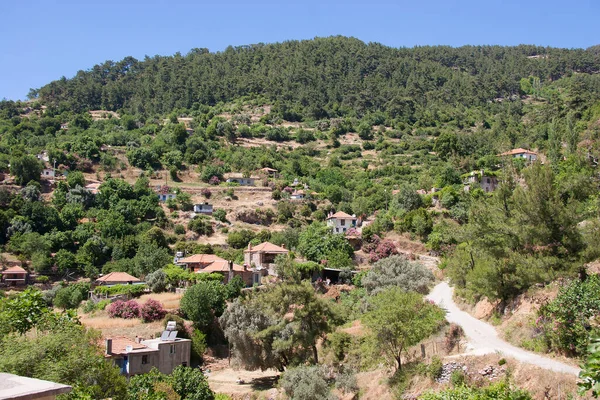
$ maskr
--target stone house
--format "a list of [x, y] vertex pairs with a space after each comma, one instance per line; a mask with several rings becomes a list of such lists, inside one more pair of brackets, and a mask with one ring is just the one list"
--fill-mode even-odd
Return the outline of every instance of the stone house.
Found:
[[260, 284], [262, 276], [271, 275], [276, 275], [275, 270], [275, 260], [277, 256], [287, 254], [290, 252], [284, 247], [280, 247], [269, 242], [265, 242], [255, 246], [249, 244], [247, 250], [244, 251], [244, 261], [245, 267], [253, 271], [252, 284]]
[[485, 172], [486, 171], [482, 170], [478, 171], [473, 171], [463, 176], [464, 191], [469, 191], [475, 186], [479, 186], [483, 191], [488, 192], [492, 192], [497, 188], [498, 184], [498, 180], [494, 173], [489, 172]]

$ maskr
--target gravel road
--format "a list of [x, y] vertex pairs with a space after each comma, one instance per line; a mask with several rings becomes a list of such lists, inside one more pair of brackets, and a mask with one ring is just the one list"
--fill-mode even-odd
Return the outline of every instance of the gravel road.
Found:
[[498, 352], [510, 357], [514, 358], [522, 362], [532, 364], [548, 370], [578, 375], [580, 369], [560, 362], [522, 349], [512, 345], [500, 339], [495, 328], [491, 325], [475, 318], [466, 312], [460, 310], [453, 300], [453, 289], [445, 281], [435, 286], [427, 298], [433, 301], [447, 311], [446, 318], [449, 322], [458, 324], [462, 327], [468, 339], [467, 353], [472, 354], [480, 355]]

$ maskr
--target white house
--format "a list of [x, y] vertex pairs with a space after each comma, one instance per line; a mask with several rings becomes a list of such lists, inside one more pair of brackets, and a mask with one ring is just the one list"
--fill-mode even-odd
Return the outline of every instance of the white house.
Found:
[[344, 212], [339, 211], [334, 214], [330, 214], [327, 219], [327, 225], [332, 228], [333, 233], [344, 233], [350, 228], [356, 227], [357, 219], [355, 215], [350, 215]]
[[212, 215], [213, 211], [213, 205], [205, 202], [206, 203], [200, 204], [195, 204], [192, 210], [196, 213], [208, 215]]
[[295, 191], [291, 193], [290, 198], [292, 200], [303, 200], [305, 197], [305, 191], [303, 190], [295, 190]]
[[170, 193], [162, 193], [158, 194], [159, 201], [164, 202], [168, 201], [169, 200], [174, 199], [176, 198], [176, 194]]
[[227, 183], [235, 182], [242, 186], [255, 186], [256, 177], [244, 177], [243, 174], [239, 173], [229, 173], [231, 174], [226, 174], [225, 178]]
[[463, 182], [465, 191], [469, 191], [473, 186], [477, 185], [481, 187], [485, 192], [491, 192], [495, 190], [498, 186], [498, 182], [497, 177], [482, 170], [480, 171], [473, 171], [465, 176]]
[[532, 162], [537, 160], [537, 153], [521, 148], [517, 148], [519, 149], [514, 149], [497, 155], [501, 157], [505, 157], [509, 156], [513, 158], [522, 158], [529, 162]]
[[49, 162], [49, 156], [47, 151], [45, 150], [35, 156], [40, 160], [45, 162]]
[[55, 170], [52, 168], [44, 168], [41, 173], [41, 177], [43, 178], [47, 178], [51, 179], [55, 178]]

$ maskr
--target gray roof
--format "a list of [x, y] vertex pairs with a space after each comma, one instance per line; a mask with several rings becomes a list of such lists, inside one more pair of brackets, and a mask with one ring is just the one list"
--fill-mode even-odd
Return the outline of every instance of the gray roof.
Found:
[[39, 399], [66, 393], [71, 391], [71, 386], [60, 384], [54, 382], [30, 378], [20, 376], [6, 373], [0, 373], [0, 399]]

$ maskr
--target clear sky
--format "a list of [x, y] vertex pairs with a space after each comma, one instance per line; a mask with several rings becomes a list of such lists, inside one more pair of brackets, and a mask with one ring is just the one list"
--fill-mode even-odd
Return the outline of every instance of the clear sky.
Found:
[[219, 51], [229, 46], [338, 35], [352, 36], [367, 42], [376, 42], [395, 47], [426, 45], [500, 44], [504, 45], [531, 44], [560, 47], [588, 47], [600, 43], [600, 0], [437, 0], [355, 1], [307, 0], [303, 2], [287, 1], [243, 1], [215, 0], [211, 1], [107, 0], [102, 1], [68, 0], [0, 0], [0, 98], [24, 99], [30, 88], [37, 88], [62, 76], [71, 77], [78, 71], [108, 60], [118, 60], [130, 55], [141, 60], [145, 55], [170, 55], [176, 52], [186, 53], [193, 47]]

